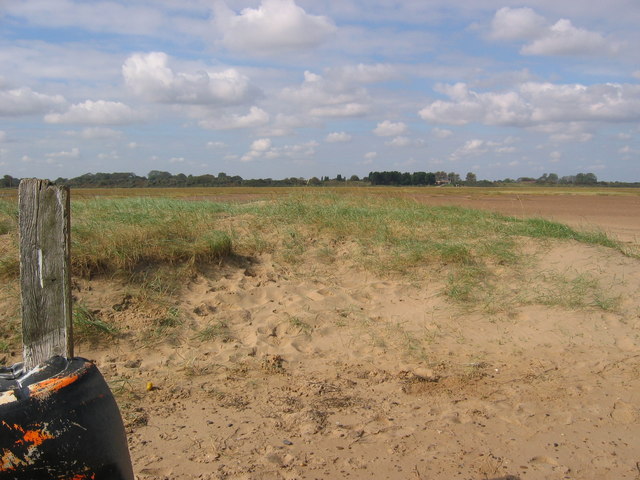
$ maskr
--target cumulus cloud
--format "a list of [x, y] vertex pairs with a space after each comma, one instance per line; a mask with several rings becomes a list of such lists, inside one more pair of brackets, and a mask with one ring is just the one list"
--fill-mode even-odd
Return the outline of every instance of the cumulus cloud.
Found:
[[352, 139], [351, 135], [345, 132], [332, 132], [327, 135], [326, 140], [327, 143], [335, 143], [348, 142]]
[[263, 0], [258, 8], [245, 8], [238, 14], [228, 8], [224, 2], [217, 2], [214, 9], [216, 26], [222, 34], [222, 42], [227, 48], [257, 54], [269, 54], [281, 52], [306, 50], [318, 46], [336, 31], [336, 27], [328, 17], [308, 14], [305, 10], [297, 5], [294, 0]]
[[503, 7], [496, 12], [491, 24], [491, 29], [490, 36], [495, 39], [500, 40], [515, 40], [530, 39], [539, 37], [547, 25], [546, 19], [530, 8], [526, 7], [522, 8], [515, 8]]
[[98, 125], [118, 125], [134, 123], [142, 119], [141, 115], [128, 106], [120, 102], [116, 102], [100, 100], [96, 101], [88, 100], [82, 103], [72, 105], [65, 113], [53, 113], [45, 115], [44, 120], [48, 123], [58, 124], [63, 123], [91, 124]]
[[50, 159], [61, 158], [77, 158], [80, 156], [80, 152], [79, 148], [75, 147], [69, 151], [65, 151], [49, 153], [45, 154], [45, 158], [46, 157]]
[[490, 37], [497, 40], [518, 41], [528, 41], [519, 52], [525, 55], [539, 55], [543, 56], [560, 55], [595, 55], [615, 53], [619, 49], [619, 45], [605, 38], [602, 34], [577, 27], [568, 19], [561, 19], [552, 24], [530, 8], [514, 8], [504, 7], [497, 11], [491, 23]]
[[0, 116], [16, 116], [42, 113], [62, 108], [66, 103], [65, 99], [60, 95], [49, 95], [36, 92], [27, 87], [20, 87], [22, 88], [0, 90]]
[[513, 153], [517, 150], [512, 144], [518, 140], [513, 137], [508, 137], [501, 141], [493, 141], [481, 139], [472, 139], [467, 141], [460, 147], [451, 154], [451, 159], [456, 160], [463, 157], [476, 156], [490, 152], [497, 153]]
[[249, 152], [243, 155], [240, 159], [241, 162], [250, 162], [255, 160], [263, 156], [271, 147], [272, 143], [270, 139], [266, 138], [261, 138], [263, 139], [258, 139], [252, 142]]
[[369, 111], [371, 101], [365, 89], [347, 85], [343, 82], [334, 82], [326, 79], [322, 76], [305, 70], [303, 83], [298, 87], [290, 87], [283, 89], [280, 95], [283, 101], [303, 107], [312, 117], [352, 117], [364, 115]]
[[390, 80], [398, 76], [398, 72], [388, 64], [361, 64], [331, 68], [327, 70], [327, 76], [332, 79], [348, 83], [376, 83]]
[[215, 130], [225, 130], [247, 128], [252, 128], [262, 126], [268, 123], [270, 117], [267, 112], [255, 106], [252, 106], [246, 115], [237, 114], [225, 115], [218, 117], [207, 118], [200, 121], [199, 125], [203, 128]]
[[525, 46], [521, 49], [521, 53], [529, 55], [579, 55], [615, 53], [619, 47], [604, 38], [601, 34], [574, 27], [570, 20], [562, 19], [544, 31], [542, 35], [531, 43]]
[[408, 146], [412, 144], [412, 140], [409, 138], [405, 136], [398, 136], [387, 142], [385, 142], [385, 145], [395, 147], [404, 147]]
[[134, 93], [147, 100], [158, 103], [200, 105], [231, 105], [244, 103], [257, 95], [257, 89], [252, 86], [248, 78], [232, 68], [217, 72], [211, 72], [201, 71], [193, 73], [175, 72], [169, 67], [169, 58], [164, 52], [153, 52], [146, 54], [135, 54], [129, 57], [122, 66], [122, 73], [126, 84]]
[[111, 139], [120, 138], [122, 135], [122, 131], [117, 130], [105, 127], [88, 127], [80, 131], [73, 131], [65, 132], [70, 136], [75, 137], [79, 137], [83, 139]]
[[497, 92], [478, 92], [470, 90], [466, 84], [460, 83], [454, 85], [441, 86], [439, 90], [450, 97], [450, 101], [437, 100], [419, 111], [419, 115], [425, 120], [434, 123], [461, 125], [474, 122], [490, 125], [509, 126], [532, 126], [555, 122], [581, 122], [590, 121], [613, 122], [630, 122], [640, 120], [640, 85], [626, 84], [599, 84], [587, 86], [579, 84], [559, 84], [527, 82], [522, 84], [517, 91]]
[[54, 3], [47, 0], [30, 0], [32, 1], [10, 2], [3, 6], [3, 10], [14, 16], [26, 19], [32, 24], [44, 26], [48, 28], [57, 27], [77, 27], [81, 25], [83, 29], [100, 32], [116, 32], [126, 34], [133, 32], [140, 34], [154, 32], [164, 23], [162, 15], [156, 8], [134, 5], [122, 4], [110, 1], [92, 2], [65, 0], [58, 0]]
[[453, 131], [446, 129], [442, 129], [436, 127], [432, 129], [432, 133], [437, 137], [442, 139], [450, 137], [453, 135]]
[[406, 132], [407, 128], [406, 123], [400, 122], [394, 123], [386, 119], [385, 121], [378, 123], [376, 127], [373, 131], [377, 136], [397, 136], [402, 134]]

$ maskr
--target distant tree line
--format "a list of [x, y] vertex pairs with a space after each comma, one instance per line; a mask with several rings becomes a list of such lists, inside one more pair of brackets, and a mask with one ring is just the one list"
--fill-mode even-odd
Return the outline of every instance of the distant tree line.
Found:
[[[223, 172], [216, 175], [208, 174], [198, 175], [172, 174], [166, 171], [152, 170], [146, 176], [139, 176], [130, 172], [100, 173], [89, 173], [69, 179], [65, 178], [57, 178], [54, 183], [75, 188], [108, 187], [126, 188], [161, 187], [210, 187], [233, 186], [335, 186], [349, 184], [353, 185], [418, 186], [450, 185], [459, 186], [497, 186], [507, 184], [572, 185], [585, 186], [594, 185], [620, 187], [640, 187], [640, 182], [600, 182], [594, 173], [579, 173], [575, 175], [559, 177], [556, 173], [545, 173], [538, 178], [528, 177], [521, 177], [517, 179], [506, 178], [502, 180], [491, 181], [487, 180], [478, 180], [475, 173], [469, 171], [463, 180], [458, 173], [441, 171], [433, 172], [424, 172], [374, 171], [361, 178], [354, 174], [348, 178], [340, 174], [332, 178], [328, 176], [305, 178], [293, 177], [275, 180], [270, 178], [260, 179], [244, 179], [239, 176], [230, 176]], [[10, 188], [19, 186], [20, 179], [5, 174], [0, 180], [0, 188]]]

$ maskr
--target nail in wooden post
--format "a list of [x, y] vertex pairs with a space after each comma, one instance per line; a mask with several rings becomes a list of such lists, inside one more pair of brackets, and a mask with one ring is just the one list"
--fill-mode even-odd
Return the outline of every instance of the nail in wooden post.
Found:
[[69, 358], [73, 358], [73, 346], [70, 277], [70, 204], [68, 187], [55, 186], [47, 180], [31, 179], [23, 179], [19, 186], [20, 275], [21, 281], [23, 351], [24, 369], [29, 370], [55, 355], [60, 355]]

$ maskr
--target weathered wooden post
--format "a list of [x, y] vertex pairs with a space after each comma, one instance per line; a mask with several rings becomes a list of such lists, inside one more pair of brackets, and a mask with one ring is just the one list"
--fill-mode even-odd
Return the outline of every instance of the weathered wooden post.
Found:
[[23, 359], [25, 370], [30, 370], [55, 355], [73, 358], [73, 343], [70, 280], [70, 203], [68, 187], [51, 185], [48, 180], [24, 179], [19, 186], [20, 273], [22, 304]]
[[27, 179], [22, 181], [19, 188], [20, 267], [22, 304], [23, 363], [8, 368], [0, 367], [0, 480], [66, 479], [71, 480], [133, 480], [133, 472], [121, 416], [114, 398], [95, 364], [85, 359], [73, 356], [72, 311], [70, 285], [70, 212], [69, 189], [53, 185], [47, 180]]

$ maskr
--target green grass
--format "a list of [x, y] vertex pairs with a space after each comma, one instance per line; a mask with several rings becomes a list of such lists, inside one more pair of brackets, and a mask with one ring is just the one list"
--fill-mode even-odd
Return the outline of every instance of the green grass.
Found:
[[220, 340], [225, 343], [230, 341], [233, 339], [228, 324], [224, 321], [220, 320], [216, 322], [208, 324], [194, 335], [193, 339], [203, 342], [208, 342], [214, 340]]
[[222, 258], [231, 254], [231, 240], [228, 234], [216, 228], [219, 215], [227, 210], [229, 206], [207, 202], [193, 202], [162, 198], [127, 198], [123, 199], [102, 199], [74, 202], [72, 208], [72, 246], [74, 271], [82, 275], [119, 271], [132, 272], [141, 265], [167, 264], [172, 265], [185, 264], [192, 265]]
[[[138, 287], [154, 302], [173, 298], [200, 265], [212, 265], [234, 254], [253, 256], [266, 252], [273, 253], [282, 263], [299, 264], [309, 257], [351, 261], [381, 275], [433, 275], [445, 280], [445, 296], [458, 303], [486, 302], [496, 282], [495, 268], [518, 268], [524, 260], [519, 247], [522, 239], [573, 241], [610, 248], [630, 255], [621, 244], [597, 231], [579, 231], [559, 223], [537, 218], [521, 219], [489, 212], [452, 206], [432, 207], [411, 200], [378, 194], [354, 193], [315, 189], [274, 196], [270, 200], [244, 204], [181, 200], [167, 197], [101, 198], [74, 200], [72, 204], [72, 269], [74, 274], [89, 277], [102, 274], [122, 276]], [[15, 277], [17, 272], [16, 204], [0, 200], [0, 276]], [[609, 306], [616, 303], [604, 296], [592, 295], [594, 305]], [[337, 257], [338, 245], [349, 245], [341, 257]]]
[[101, 319], [98, 314], [92, 311], [80, 302], [74, 305], [72, 317], [73, 319], [73, 330], [75, 339], [91, 343], [96, 343], [102, 340], [106, 337], [113, 337], [118, 335], [120, 331], [116, 326]]

